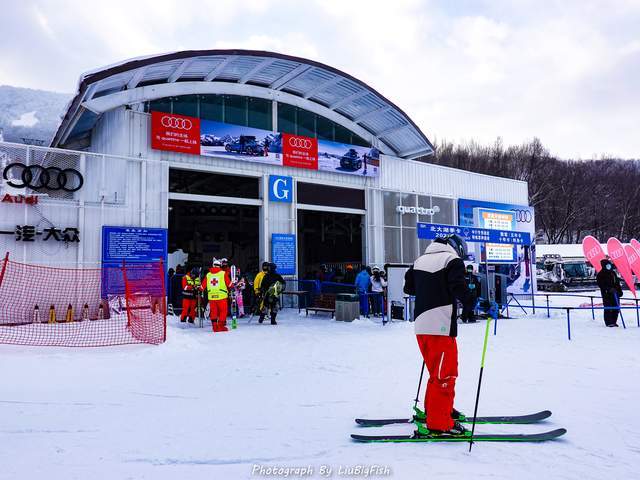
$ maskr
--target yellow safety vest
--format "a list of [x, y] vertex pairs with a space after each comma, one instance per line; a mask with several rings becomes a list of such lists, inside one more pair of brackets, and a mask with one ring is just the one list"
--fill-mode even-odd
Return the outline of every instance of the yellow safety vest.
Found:
[[206, 287], [208, 294], [208, 300], [222, 300], [228, 298], [228, 292], [227, 287], [225, 281], [225, 271], [221, 271], [216, 273], [209, 272], [206, 276]]

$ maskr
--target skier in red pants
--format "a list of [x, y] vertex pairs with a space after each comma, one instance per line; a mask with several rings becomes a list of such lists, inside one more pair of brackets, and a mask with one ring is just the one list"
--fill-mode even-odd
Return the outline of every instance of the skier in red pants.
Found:
[[455, 383], [458, 375], [457, 328], [457, 300], [467, 307], [474, 302], [474, 298], [465, 281], [465, 266], [463, 260], [467, 257], [466, 242], [456, 234], [436, 239], [427, 248], [424, 255], [419, 257], [405, 275], [404, 292], [410, 295], [415, 295], [415, 331], [419, 347], [429, 374], [425, 398], [426, 423], [428, 432], [418, 429], [418, 433], [458, 435], [465, 435], [466, 429], [454, 418]]
[[207, 274], [205, 278], [205, 284], [204, 288], [206, 289], [209, 302], [210, 312], [210, 319], [212, 323], [212, 328], [214, 332], [228, 331], [226, 325], [226, 321], [228, 310], [228, 293], [232, 285], [225, 271], [221, 269], [221, 262], [214, 258], [213, 266]]

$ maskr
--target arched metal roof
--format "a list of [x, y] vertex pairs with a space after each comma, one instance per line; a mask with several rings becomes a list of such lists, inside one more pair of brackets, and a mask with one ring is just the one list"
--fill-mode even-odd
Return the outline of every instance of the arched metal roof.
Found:
[[267, 93], [285, 103], [295, 103], [337, 121], [356, 133], [368, 132], [377, 142], [383, 152], [409, 159], [432, 154], [435, 148], [417, 125], [398, 107], [365, 83], [335, 68], [310, 60], [271, 52], [248, 50], [202, 50], [176, 52], [133, 59], [83, 74], [79, 81], [78, 93], [70, 103], [51, 144], [55, 147], [67, 144], [75, 138], [83, 136], [93, 128], [101, 113], [118, 105], [140, 102], [145, 96], [134, 91], [155, 85], [157, 92], [178, 92], [182, 82], [190, 82], [190, 88], [207, 87], [193, 93], [215, 90], [215, 85], [226, 87], [226, 91], [239, 92], [243, 90], [261, 92], [263, 97]]

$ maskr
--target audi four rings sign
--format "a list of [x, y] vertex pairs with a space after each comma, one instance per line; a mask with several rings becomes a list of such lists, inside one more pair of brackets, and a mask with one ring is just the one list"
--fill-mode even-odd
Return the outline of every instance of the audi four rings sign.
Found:
[[152, 111], [152, 135], [151, 145], [153, 149], [165, 150], [198, 155], [200, 154], [200, 120], [197, 118]]
[[318, 146], [317, 139], [308, 137], [282, 133], [283, 165], [292, 167], [318, 170]]

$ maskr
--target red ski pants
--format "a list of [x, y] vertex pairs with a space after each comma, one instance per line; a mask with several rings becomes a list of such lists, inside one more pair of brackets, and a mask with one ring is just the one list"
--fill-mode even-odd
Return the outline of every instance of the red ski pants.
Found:
[[455, 384], [458, 374], [458, 356], [456, 338], [447, 336], [425, 335], [417, 335], [417, 341], [429, 373], [425, 399], [425, 410], [427, 417], [427, 429], [447, 431], [453, 427], [454, 421], [451, 417], [454, 403], [455, 391]]
[[195, 319], [196, 313], [195, 314], [196, 303], [196, 299], [184, 298], [182, 300], [182, 308], [181, 319], [185, 319], [186, 317], [190, 317], [191, 319]]
[[210, 314], [210, 319], [212, 322], [213, 327], [213, 331], [220, 331], [225, 328], [228, 308], [227, 299], [220, 300], [209, 300]]

